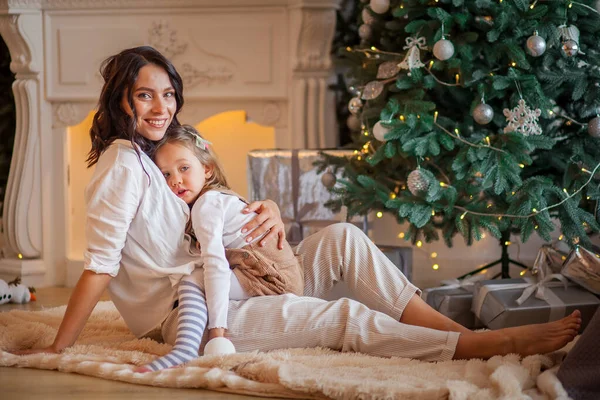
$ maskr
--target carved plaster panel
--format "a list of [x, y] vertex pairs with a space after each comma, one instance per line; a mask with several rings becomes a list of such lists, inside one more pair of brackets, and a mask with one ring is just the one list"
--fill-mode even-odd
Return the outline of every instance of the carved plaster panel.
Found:
[[295, 68], [303, 70], [328, 69], [331, 67], [331, 55], [330, 57], [331, 44], [335, 29], [335, 14], [334, 10], [329, 10], [311, 9], [302, 11], [302, 21], [296, 56]]
[[53, 117], [52, 128], [63, 128], [80, 124], [87, 116], [92, 109], [94, 109], [94, 104], [87, 102], [65, 102], [63, 103], [52, 103], [52, 110]]
[[41, 42], [41, 32], [34, 26], [41, 24], [41, 15], [4, 15], [0, 16], [0, 34], [6, 43], [11, 55], [11, 69], [18, 77], [23, 76], [35, 75], [40, 72], [42, 64], [38, 50], [39, 42]]
[[287, 91], [287, 71], [289, 67], [284, 10], [265, 11], [248, 18], [248, 11], [238, 14], [231, 14], [213, 10], [198, 14], [174, 14], [158, 19], [153, 15], [124, 15], [110, 16], [102, 14], [81, 15], [67, 14], [50, 15], [47, 19], [47, 56], [48, 98], [52, 101], [94, 101], [101, 89], [102, 81], [98, 75], [98, 68], [105, 58], [125, 48], [146, 44], [152, 45], [160, 50], [171, 60], [182, 76], [186, 90], [186, 98], [241, 97], [282, 97]]

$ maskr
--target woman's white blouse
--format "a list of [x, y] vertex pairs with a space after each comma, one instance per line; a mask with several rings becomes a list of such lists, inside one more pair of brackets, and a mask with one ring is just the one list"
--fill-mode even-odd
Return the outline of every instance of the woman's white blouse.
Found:
[[185, 227], [189, 217], [189, 206], [171, 192], [160, 171], [146, 154], [136, 152], [129, 141], [117, 139], [101, 156], [86, 190], [87, 216], [86, 226], [87, 248], [84, 255], [85, 269], [113, 276], [108, 288], [112, 300], [132, 332], [139, 337], [157, 327], [171, 311], [177, 293], [169, 278], [170, 274], [189, 275], [200, 259], [189, 252], [190, 236], [185, 234]]

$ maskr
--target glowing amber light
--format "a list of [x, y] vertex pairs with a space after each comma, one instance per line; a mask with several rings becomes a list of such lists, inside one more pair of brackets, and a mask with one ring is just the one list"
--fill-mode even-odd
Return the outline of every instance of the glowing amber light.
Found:
[[19, 253], [18, 256], [19, 259], [22, 259], [23, 257], [23, 255]]
[[527, 271], [528, 270], [524, 270], [520, 272], [521, 277], [522, 276], [525, 275], [525, 274]]
[[405, 234], [406, 233], [402, 232], [398, 234], [398, 238], [402, 238], [401, 239], [405, 237]]
[[395, 199], [397, 197], [396, 194], [397, 193], [392, 192], [389, 194], [389, 198], [391, 199]]
[[439, 269], [439, 265], [438, 264], [434, 264], [432, 267], [432, 269], [437, 270]]
[[510, 241], [506, 241], [503, 243], [507, 246], [511, 245], [511, 242]]
[[438, 254], [436, 252], [432, 252], [431, 254], [431, 258], [437, 258]]
[[378, 218], [382, 218], [383, 214], [381, 211], [378, 211], [376, 214], [376, 215]]
[[417, 241], [416, 246], [420, 248], [421, 246], [422, 248], [422, 243], [423, 245], [422, 241]]

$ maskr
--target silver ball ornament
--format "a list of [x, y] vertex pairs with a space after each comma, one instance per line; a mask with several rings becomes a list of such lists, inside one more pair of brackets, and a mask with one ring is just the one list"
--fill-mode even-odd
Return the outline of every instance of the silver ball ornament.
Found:
[[433, 51], [434, 56], [438, 59], [442, 61], [448, 60], [450, 58], [454, 55], [454, 47], [451, 41], [444, 38], [442, 38], [434, 44]]
[[546, 42], [544, 38], [540, 36], [536, 33], [529, 37], [526, 42], [526, 49], [528, 53], [532, 56], [537, 57], [542, 56], [546, 49]]
[[562, 49], [563, 54], [569, 57], [575, 56], [579, 51], [579, 47], [578, 43], [573, 40], [567, 40], [562, 43], [561, 51]]
[[372, 132], [374, 137], [378, 140], [384, 142], [386, 141], [384, 137], [389, 131], [389, 129], [385, 127], [381, 124], [381, 121], [378, 121], [373, 127]]
[[411, 172], [408, 176], [407, 181], [407, 185], [409, 190], [412, 194], [416, 196], [420, 195], [428, 189], [429, 185], [428, 181], [424, 177], [420, 170], [417, 169]]
[[335, 175], [330, 171], [326, 171], [321, 177], [321, 181], [324, 186], [329, 189], [333, 188], [336, 183], [337, 179]]
[[481, 103], [476, 106], [473, 111], [473, 117], [476, 122], [481, 125], [485, 125], [492, 121], [494, 116], [494, 111], [492, 107], [485, 103]]
[[594, 118], [588, 122], [588, 134], [592, 137], [596, 138], [600, 138], [600, 117], [596, 117]]
[[362, 100], [358, 97], [353, 97], [349, 102], [348, 107], [349, 111], [353, 114], [355, 115], [359, 114], [362, 108], [363, 104]]

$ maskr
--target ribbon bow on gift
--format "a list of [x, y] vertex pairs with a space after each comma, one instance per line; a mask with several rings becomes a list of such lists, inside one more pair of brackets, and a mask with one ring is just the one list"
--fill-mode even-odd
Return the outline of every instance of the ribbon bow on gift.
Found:
[[451, 279], [443, 280], [440, 282], [443, 287], [447, 289], [462, 288], [470, 286], [474, 286], [475, 283], [485, 279], [487, 277], [483, 274], [479, 275], [472, 275], [461, 280], [457, 279]]
[[545, 277], [536, 283], [533, 283], [526, 287], [522, 294], [516, 301], [518, 305], [522, 305], [535, 291], [535, 297], [539, 299], [544, 301], [549, 302], [546, 293], [546, 285], [551, 281], [555, 279], [562, 282], [566, 291], [568, 283], [567, 279], [561, 274], [552, 274]]

